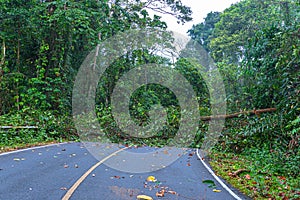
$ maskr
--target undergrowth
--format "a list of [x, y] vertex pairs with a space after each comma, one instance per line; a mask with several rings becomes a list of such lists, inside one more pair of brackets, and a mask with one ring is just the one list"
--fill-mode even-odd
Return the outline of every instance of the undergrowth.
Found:
[[[229, 183], [251, 198], [256, 200], [265, 199], [274, 199], [295, 200], [300, 198], [300, 177], [297, 176], [285, 175], [281, 173], [275, 172], [277, 170], [272, 170], [272, 166], [276, 167], [276, 165], [272, 165], [272, 161], [265, 159], [259, 155], [253, 152], [245, 152], [242, 154], [226, 153], [214, 151], [210, 156], [211, 160], [210, 163], [217, 175], [221, 176], [223, 178]], [[273, 156], [271, 155], [263, 155], [266, 156]]]
[[295, 120], [287, 121], [281, 114], [275, 113], [258, 116], [250, 117], [248, 116], [235, 119], [226, 120], [226, 126], [218, 145], [214, 147], [210, 156], [211, 160], [210, 164], [217, 173], [231, 184], [250, 197], [254, 199], [300, 199], [300, 166], [299, 129], [300, 125], [298, 116]]

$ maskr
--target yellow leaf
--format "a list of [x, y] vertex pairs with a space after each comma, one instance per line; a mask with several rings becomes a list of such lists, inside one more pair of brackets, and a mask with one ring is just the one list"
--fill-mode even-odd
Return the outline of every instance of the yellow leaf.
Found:
[[153, 200], [153, 198], [149, 196], [143, 195], [138, 195], [137, 198], [139, 200]]
[[213, 192], [221, 192], [221, 190], [213, 189]]
[[157, 181], [155, 177], [153, 176], [148, 176], [147, 179], [147, 181], [152, 182], [156, 182]]

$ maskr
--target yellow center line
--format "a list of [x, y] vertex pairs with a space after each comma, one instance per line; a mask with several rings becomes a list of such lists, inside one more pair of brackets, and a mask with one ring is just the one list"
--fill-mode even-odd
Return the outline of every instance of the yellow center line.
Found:
[[75, 191], [79, 186], [86, 178], [90, 173], [100, 165], [102, 164], [107, 160], [113, 156], [117, 155], [120, 152], [130, 147], [126, 147], [121, 149], [120, 149], [111, 154], [100, 161], [94, 165], [79, 178], [67, 192], [62, 199], [63, 200], [69, 200], [69, 199]]

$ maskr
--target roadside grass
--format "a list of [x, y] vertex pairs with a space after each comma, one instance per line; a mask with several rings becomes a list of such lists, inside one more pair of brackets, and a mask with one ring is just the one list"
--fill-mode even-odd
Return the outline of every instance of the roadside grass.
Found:
[[57, 137], [57, 134], [53, 136], [50, 134], [46, 134], [46, 132], [44, 131], [30, 130], [19, 130], [11, 129], [9, 130], [0, 130], [0, 153], [16, 150], [21, 149], [37, 146], [39, 146], [57, 143], [72, 141], [78, 141], [78, 139], [76, 135], [67, 138], [65, 137]]
[[23, 143], [17, 143], [9, 145], [6, 145], [0, 144], [0, 154], [6, 152], [13, 151], [17, 150], [22, 149], [33, 147], [47, 145], [63, 142], [67, 142], [65, 141], [50, 140], [48, 141], [37, 142]]
[[221, 176], [224, 179], [229, 183], [242, 192], [253, 199], [257, 200], [261, 200], [265, 199], [270, 200], [275, 200], [279, 199], [284, 200], [293, 200], [300, 199], [300, 176], [283, 176], [283, 175], [263, 170], [258, 170], [260, 167], [263, 168], [263, 166], [258, 165], [257, 159], [250, 155], [245, 155], [231, 153], [227, 153], [214, 151], [210, 156], [210, 164], [217, 175]]

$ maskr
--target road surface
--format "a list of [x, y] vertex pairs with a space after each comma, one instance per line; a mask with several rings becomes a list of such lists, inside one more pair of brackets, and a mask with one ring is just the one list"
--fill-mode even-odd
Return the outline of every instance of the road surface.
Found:
[[[96, 159], [81, 143], [65, 143], [0, 154], [0, 200], [32, 200], [47, 199], [51, 200], [62, 199], [82, 200], [86, 199], [91, 200], [136, 200], [138, 195], [145, 195], [150, 196], [154, 199], [171, 200], [210, 200], [230, 200], [236, 198], [220, 185], [208, 171], [197, 156], [196, 151], [192, 149], [186, 150], [187, 153], [183, 155], [170, 165], [156, 171], [140, 173], [124, 172], [111, 167], [100, 159]], [[102, 155], [104, 160], [118, 158], [118, 153], [106, 151], [110, 152]], [[231, 188], [241, 199], [249, 199], [232, 188]], [[129, 148], [123, 149], [120, 146], [120, 151], [133, 151]], [[145, 148], [136, 148], [136, 152], [145, 151]], [[154, 182], [146, 179], [152, 176], [155, 178]], [[158, 196], [163, 194], [163, 197], [156, 197]]]

